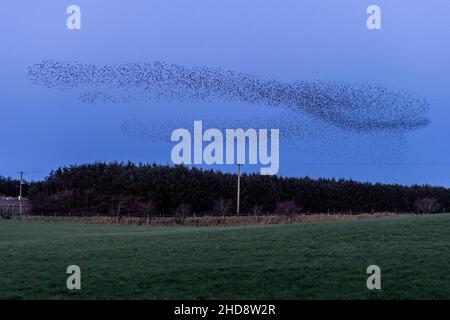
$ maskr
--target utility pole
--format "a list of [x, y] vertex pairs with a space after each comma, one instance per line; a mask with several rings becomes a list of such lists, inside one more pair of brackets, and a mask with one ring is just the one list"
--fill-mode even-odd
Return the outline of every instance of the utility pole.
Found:
[[237, 215], [239, 215], [240, 211], [240, 168], [241, 164], [237, 164]]
[[22, 171], [19, 172], [20, 176], [20, 180], [19, 195], [19, 212], [21, 216], [23, 214], [22, 197], [22, 187], [24, 183], [23, 180], [23, 176], [24, 172]]

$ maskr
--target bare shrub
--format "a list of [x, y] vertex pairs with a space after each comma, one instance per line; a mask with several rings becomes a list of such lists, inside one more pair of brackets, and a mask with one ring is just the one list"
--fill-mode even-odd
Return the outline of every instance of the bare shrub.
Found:
[[289, 221], [292, 222], [292, 218], [297, 214], [298, 214], [301, 209], [296, 203], [295, 201], [289, 200], [291, 201], [286, 201], [278, 202], [276, 208], [275, 213], [279, 215], [283, 215], [287, 216]]
[[251, 214], [254, 216], [258, 216], [262, 214], [262, 206], [261, 206], [257, 204], [255, 204], [252, 208]]
[[229, 214], [232, 207], [232, 201], [229, 199], [225, 199], [221, 198], [216, 201], [215, 201], [213, 209], [215, 215], [216, 214], [220, 215], [223, 217], [224, 217], [228, 214]]
[[191, 214], [192, 210], [192, 209], [191, 205], [183, 203], [182, 203], [175, 209], [174, 214], [175, 222], [180, 225], [183, 225], [187, 216]]
[[214, 205], [214, 214], [219, 214], [222, 216], [221, 223], [222, 224], [226, 223], [225, 222], [226, 216], [230, 211], [232, 207], [232, 201], [229, 199], [225, 199], [221, 198], [215, 202]]
[[416, 200], [414, 205], [417, 210], [421, 213], [429, 213], [438, 211], [440, 207], [440, 205], [436, 199], [430, 197], [427, 197]]
[[152, 200], [148, 200], [143, 198], [140, 198], [136, 203], [135, 208], [136, 206], [135, 216], [143, 216], [147, 217], [156, 215], [157, 213], [156, 209]]

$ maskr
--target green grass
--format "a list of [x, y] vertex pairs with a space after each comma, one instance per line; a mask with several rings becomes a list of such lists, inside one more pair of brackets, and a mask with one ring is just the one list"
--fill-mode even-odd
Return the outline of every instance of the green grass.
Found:
[[[0, 221], [0, 299], [97, 299], [114, 298], [137, 299], [382, 299], [390, 298], [399, 299], [450, 299], [450, 214], [341, 222], [334, 222], [217, 228], [195, 228], [119, 226]], [[82, 273], [82, 290], [75, 292], [67, 290], [65, 269], [72, 264], [80, 265]], [[372, 264], [380, 265], [382, 273], [382, 291], [369, 291], [366, 287], [366, 267]]]

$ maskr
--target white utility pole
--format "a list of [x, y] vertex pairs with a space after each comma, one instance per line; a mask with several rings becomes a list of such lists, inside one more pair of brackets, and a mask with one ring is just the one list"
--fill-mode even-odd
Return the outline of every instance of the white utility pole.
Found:
[[237, 215], [239, 215], [240, 211], [240, 168], [241, 164], [237, 164]]
[[20, 176], [20, 180], [19, 195], [19, 212], [21, 216], [23, 214], [22, 197], [22, 187], [24, 183], [23, 180], [23, 176], [24, 172], [22, 171], [19, 172]]

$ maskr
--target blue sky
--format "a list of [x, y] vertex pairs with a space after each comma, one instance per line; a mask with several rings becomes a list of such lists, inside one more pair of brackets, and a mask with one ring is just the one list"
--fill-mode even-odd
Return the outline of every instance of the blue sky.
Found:
[[[15, 176], [20, 169], [29, 172], [28, 179], [39, 179], [52, 169], [61, 165], [102, 160], [128, 160], [169, 164], [171, 147], [168, 133], [167, 142], [137, 139], [124, 135], [119, 128], [123, 122], [132, 119], [163, 122], [172, 118], [218, 118], [237, 117], [250, 118], [254, 116], [277, 117], [277, 112], [265, 106], [244, 106], [237, 103], [226, 106], [192, 102], [185, 104], [161, 101], [121, 104], [84, 104], [79, 101], [77, 92], [53, 90], [33, 85], [26, 80], [27, 67], [44, 59], [102, 64], [110, 64], [134, 61], [143, 62], [165, 61], [188, 66], [220, 67], [284, 81], [310, 80], [363, 81], [407, 90], [427, 99], [431, 106], [429, 127], [402, 135], [401, 142], [370, 137], [364, 140], [349, 133], [339, 134], [339, 142], [328, 145], [308, 135], [293, 148], [281, 148], [280, 153], [280, 175], [349, 178], [366, 181], [410, 184], [425, 183], [450, 186], [450, 151], [448, 147], [450, 89], [450, 45], [448, 41], [450, 2], [445, 0], [426, 1], [342, 0], [294, 0], [281, 2], [272, 0], [160, 1], [38, 1], [2, 0], [0, 55], [0, 107], [2, 147], [0, 151], [0, 174]], [[369, 31], [366, 27], [366, 8], [372, 3], [382, 8], [382, 30]], [[82, 12], [82, 29], [71, 31], [66, 28], [66, 8], [71, 4], [80, 5]], [[394, 152], [401, 148], [401, 156], [383, 158], [383, 153], [386, 148]], [[223, 166], [218, 169], [229, 171], [235, 168]], [[246, 171], [259, 170], [247, 166]]]

